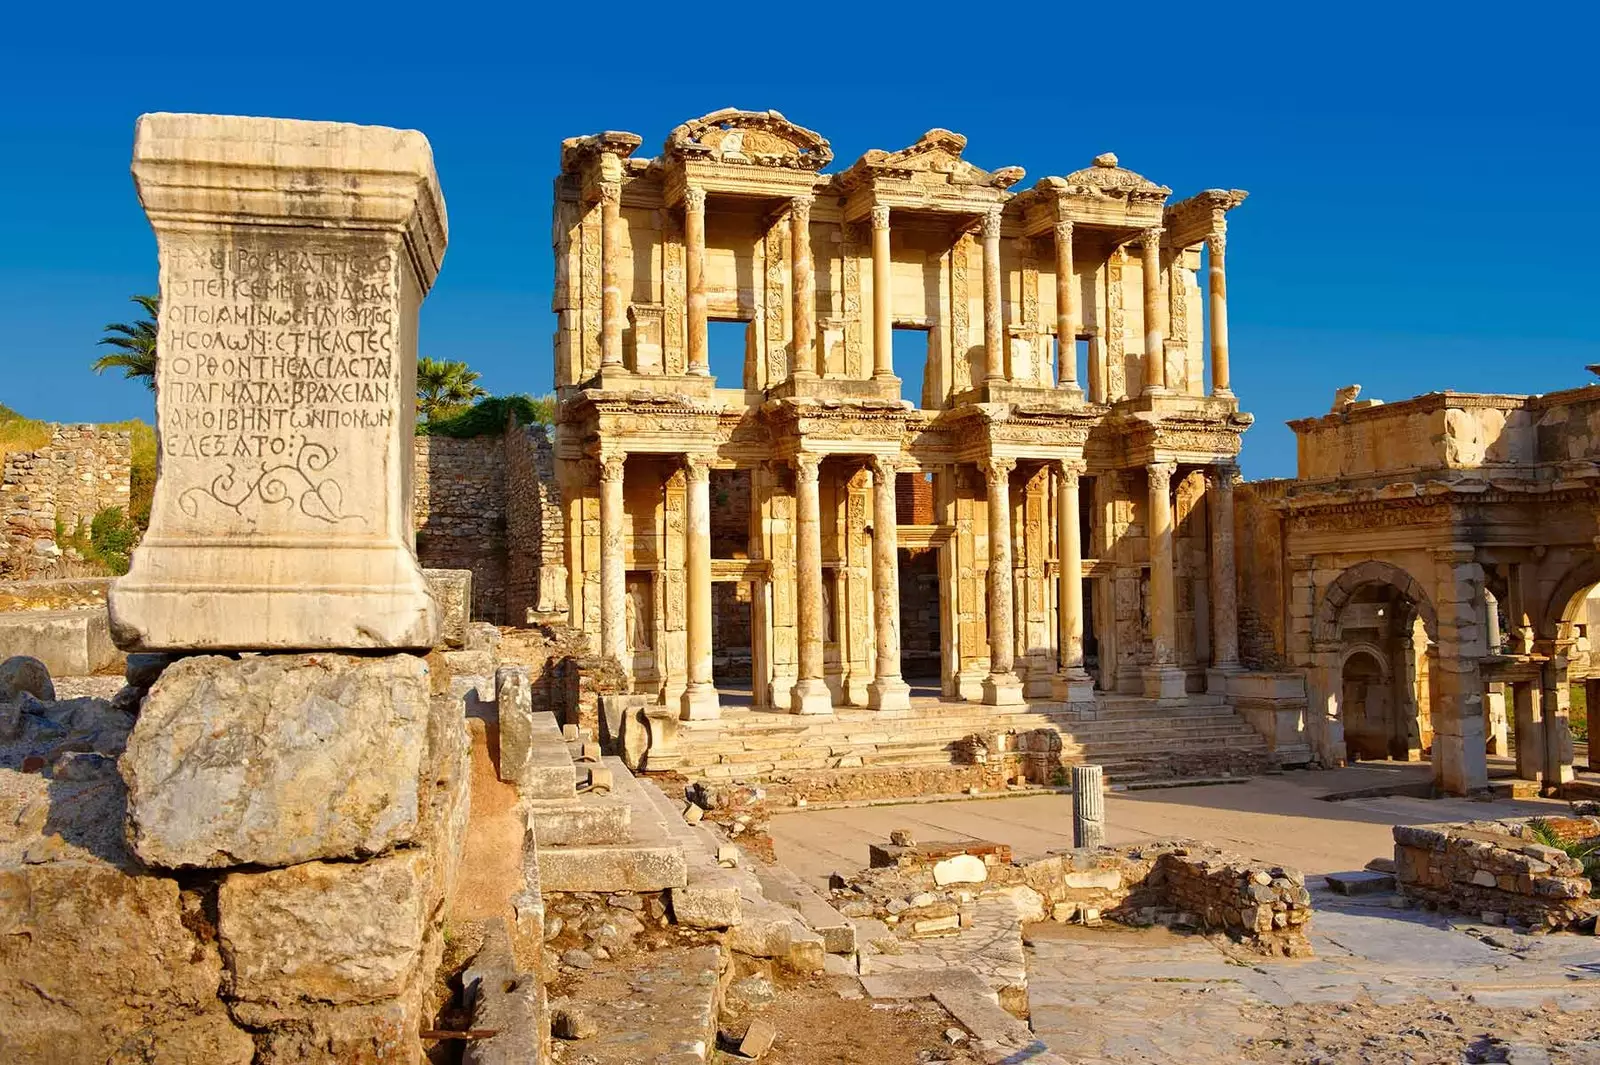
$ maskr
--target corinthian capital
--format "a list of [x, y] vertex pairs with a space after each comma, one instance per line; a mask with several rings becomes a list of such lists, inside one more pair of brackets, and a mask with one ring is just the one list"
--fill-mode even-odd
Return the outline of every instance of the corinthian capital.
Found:
[[1177, 468], [1176, 462], [1170, 461], [1161, 461], [1148, 464], [1147, 469], [1151, 491], [1167, 491], [1170, 487], [1171, 479]]
[[1082, 474], [1086, 471], [1086, 465], [1081, 459], [1063, 459], [1056, 462], [1056, 471], [1066, 485], [1072, 488], [1078, 488]]
[[1058, 243], [1070, 244], [1073, 236], [1074, 224], [1071, 220], [1059, 221], [1054, 224], [1054, 230], [1055, 238]]
[[815, 484], [818, 480], [819, 476], [820, 456], [807, 453], [800, 453], [792, 457], [791, 462], [796, 472], [797, 482]]
[[711, 456], [691, 453], [684, 456], [684, 467], [686, 478], [689, 483], [700, 483], [708, 481], [711, 467]]
[[626, 457], [625, 452], [615, 451], [609, 451], [599, 455], [599, 467], [600, 479], [602, 483], [618, 483], [622, 481]]
[[875, 454], [868, 457], [868, 464], [876, 480], [893, 480], [901, 464], [900, 458], [894, 456]]
[[621, 190], [621, 183], [614, 181], [603, 181], [598, 184], [598, 194], [602, 203], [616, 205], [620, 204]]
[[979, 463], [985, 477], [986, 483], [991, 486], [1003, 483], [1015, 466], [1015, 460], [1007, 458], [991, 458], [983, 460]]
[[815, 200], [815, 196], [810, 194], [804, 194], [792, 197], [789, 202], [791, 211], [798, 222], [808, 220], [812, 206]]
[[707, 195], [705, 189], [695, 186], [688, 186], [684, 193], [685, 209], [696, 212], [702, 212], [705, 208]]
[[984, 240], [998, 240], [1001, 232], [1002, 208], [997, 204], [988, 209], [984, 215], [982, 223], [982, 234]]
[[871, 222], [873, 230], [888, 230], [890, 223], [890, 206], [876, 205], [871, 208]]
[[1161, 226], [1147, 228], [1141, 231], [1140, 239], [1143, 246], [1147, 251], [1153, 250], [1159, 251], [1161, 237], [1164, 231]]

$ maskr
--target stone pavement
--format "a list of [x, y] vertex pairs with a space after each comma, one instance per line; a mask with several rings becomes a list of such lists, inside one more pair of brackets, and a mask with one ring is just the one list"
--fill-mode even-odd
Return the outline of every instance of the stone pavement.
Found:
[[[1359, 1003], [1323, 1032], [1294, 1031], [1293, 1038], [1376, 1045], [1390, 1033], [1361, 1032], [1361, 1018], [1375, 1006], [1414, 1008], [1419, 1023], [1450, 1024], [1448, 1013], [1465, 1005], [1516, 1009], [1600, 1010], [1600, 952], [1591, 936], [1529, 936], [1389, 905], [1390, 895], [1349, 899], [1318, 891], [1310, 934], [1317, 956], [1303, 961], [1238, 959], [1205, 937], [1110, 925], [1089, 929], [1045, 924], [1029, 928], [1029, 975], [1033, 1028], [1045, 1045], [1077, 1065], [1134, 1062], [1158, 1064], [1248, 1060], [1252, 1048], [1285, 1035], [1277, 1010], [1302, 1005]], [[1554, 1035], [1579, 1040], [1596, 1038], [1572, 1017], [1566, 1021], [1546, 1016], [1526, 1038], [1542, 1046]], [[1568, 1048], [1574, 1061], [1600, 1060], [1600, 1041]], [[1454, 1055], [1413, 1060], [1458, 1060]]]
[[[1431, 772], [1427, 764], [1377, 763], [1333, 771], [1295, 771], [1234, 784], [1116, 792], [1106, 795], [1107, 842], [1114, 845], [1180, 837], [1201, 839], [1241, 854], [1299, 868], [1309, 874], [1358, 869], [1374, 857], [1393, 855], [1392, 825], [1566, 812], [1568, 804], [1550, 800], [1480, 802], [1462, 799], [1429, 800], [1397, 796], [1327, 802], [1320, 796], [1425, 781]], [[832, 871], [853, 871], [866, 865], [868, 843], [884, 841], [893, 828], [910, 828], [917, 839], [983, 839], [1009, 844], [1020, 858], [1071, 847], [1071, 796], [1051, 794], [1014, 798], [780, 812], [769, 825], [780, 861], [808, 880], [821, 885]]]

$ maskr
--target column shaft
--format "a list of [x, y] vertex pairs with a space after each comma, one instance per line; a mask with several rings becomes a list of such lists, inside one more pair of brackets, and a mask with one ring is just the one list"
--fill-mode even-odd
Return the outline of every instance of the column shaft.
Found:
[[1573, 780], [1574, 746], [1570, 728], [1568, 692], [1567, 661], [1558, 654], [1543, 665], [1541, 676], [1541, 699], [1544, 729], [1542, 795], [1559, 797], [1562, 785]]
[[872, 227], [873, 330], [874, 378], [887, 379], [894, 377], [892, 349], [893, 323], [890, 229], [890, 207], [874, 206], [871, 211]]
[[1590, 739], [1587, 745], [1588, 754], [1587, 763], [1590, 772], [1600, 772], [1600, 740], [1594, 739], [1593, 724], [1596, 720], [1596, 708], [1600, 708], [1600, 678], [1590, 678], [1585, 682], [1586, 710], [1591, 726]]
[[1239, 667], [1237, 616], [1237, 600], [1234, 522], [1234, 480], [1237, 470], [1232, 464], [1219, 464], [1212, 470], [1211, 529], [1211, 595], [1213, 646], [1213, 661], [1216, 668], [1225, 671], [1237, 671]]
[[1080, 491], [1081, 463], [1063, 461], [1057, 465], [1058, 635], [1060, 669], [1053, 692], [1056, 699], [1068, 702], [1082, 702], [1093, 699], [1093, 689], [1083, 665], [1084, 625], [1083, 581]]
[[1077, 314], [1076, 305], [1077, 296], [1072, 243], [1073, 223], [1069, 221], [1055, 223], [1057, 323], [1058, 384], [1062, 389], [1078, 390], [1076, 359]]
[[1514, 681], [1509, 683], [1512, 699], [1512, 725], [1515, 748], [1516, 771], [1519, 778], [1532, 781], [1540, 780], [1543, 770], [1543, 740], [1538, 687], [1533, 681]]
[[691, 187], [685, 191], [686, 276], [688, 305], [687, 324], [687, 373], [698, 376], [709, 376], [708, 353], [708, 326], [707, 303], [704, 279], [705, 265], [705, 215], [706, 193], [703, 189]]
[[983, 703], [991, 705], [1011, 705], [1023, 702], [1021, 684], [1014, 671], [1014, 610], [1009, 477], [1015, 463], [1010, 459], [989, 459], [982, 464], [987, 486], [987, 508], [989, 559], [988, 578], [988, 618], [990, 673], [983, 683]]
[[601, 241], [602, 302], [601, 311], [601, 363], [604, 368], [622, 368], [622, 338], [624, 307], [620, 283], [620, 268], [622, 236], [622, 224], [620, 212], [621, 183], [608, 181], [600, 184], [602, 218]]
[[1211, 348], [1212, 368], [1212, 395], [1231, 395], [1225, 267], [1225, 252], [1226, 238], [1224, 230], [1207, 236]]
[[720, 709], [713, 674], [711, 547], [711, 526], [709, 485], [710, 467], [705, 456], [686, 456], [687, 508], [685, 531], [685, 573], [687, 585], [687, 664], [688, 686], [682, 697], [682, 718], [689, 719], [716, 717]]
[[819, 489], [819, 458], [814, 455], [797, 455], [794, 460], [796, 475], [797, 544], [796, 548], [799, 661], [798, 680], [792, 692], [792, 708], [795, 713], [832, 713], [832, 700], [823, 678], [824, 663], [822, 601], [821, 527]]
[[982, 228], [982, 283], [984, 319], [985, 376], [987, 382], [1005, 381], [1005, 341], [1002, 321], [1000, 255], [1001, 210], [998, 206], [991, 209], [984, 217]]
[[623, 484], [625, 456], [619, 452], [600, 456], [600, 542], [601, 654], [615, 659], [627, 672], [632, 673], [626, 647], [625, 519]]
[[901, 674], [901, 659], [897, 530], [896, 469], [893, 463], [880, 455], [872, 459], [873, 481], [873, 584], [876, 651], [875, 678], [868, 686], [868, 705], [875, 709], [909, 709], [909, 688]]
[[796, 375], [820, 375], [822, 367], [817, 356], [815, 340], [815, 284], [810, 239], [810, 214], [813, 196], [796, 196], [791, 201], [790, 221], [792, 250], [793, 296], [792, 318], [793, 354], [792, 372]]
[[1171, 478], [1177, 466], [1172, 462], [1157, 462], [1148, 466], [1148, 506], [1147, 529], [1150, 564], [1149, 601], [1151, 623], [1152, 663], [1145, 673], [1145, 691], [1147, 697], [1159, 699], [1180, 699], [1186, 695], [1186, 677], [1177, 664], [1176, 646], [1175, 583]]
[[1160, 227], [1144, 230], [1142, 238], [1142, 273], [1145, 334], [1145, 392], [1163, 392], [1167, 387], [1164, 348], [1164, 332], [1160, 318], [1161, 311], [1160, 290]]

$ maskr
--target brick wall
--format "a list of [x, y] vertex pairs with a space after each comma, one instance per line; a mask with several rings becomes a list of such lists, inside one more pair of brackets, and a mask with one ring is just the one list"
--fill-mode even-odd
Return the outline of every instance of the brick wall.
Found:
[[50, 444], [37, 450], [7, 454], [0, 480], [0, 573], [13, 578], [50, 575], [54, 564], [48, 556], [34, 551], [35, 540], [54, 540], [57, 525], [69, 532], [89, 523], [99, 511], [112, 507], [128, 508], [130, 497], [131, 437], [128, 431], [105, 430], [90, 424], [52, 424]]
[[1238, 630], [1241, 661], [1251, 669], [1273, 670], [1284, 668], [1286, 649], [1286, 576], [1284, 564], [1285, 547], [1283, 521], [1272, 505], [1283, 499], [1294, 482], [1286, 479], [1249, 482], [1237, 486], [1235, 493], [1235, 549], [1238, 590]]

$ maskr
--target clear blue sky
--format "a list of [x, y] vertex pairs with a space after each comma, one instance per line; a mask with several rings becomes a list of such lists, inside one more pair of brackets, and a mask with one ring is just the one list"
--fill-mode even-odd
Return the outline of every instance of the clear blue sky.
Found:
[[127, 174], [134, 119], [144, 110], [203, 111], [351, 121], [420, 128], [432, 141], [452, 230], [442, 275], [423, 312], [423, 352], [470, 361], [493, 391], [545, 392], [551, 384], [550, 189], [561, 138], [609, 127], [637, 131], [653, 153], [676, 122], [724, 106], [777, 109], [828, 137], [842, 166], [870, 147], [899, 148], [935, 125], [967, 134], [969, 159], [982, 166], [1023, 165], [1029, 177], [1066, 173], [1106, 150], [1183, 196], [1205, 187], [1245, 187], [1253, 195], [1230, 219], [1229, 291], [1235, 390], [1258, 421], [1244, 441], [1247, 476], [1292, 475], [1294, 441], [1282, 421], [1327, 410], [1335, 387], [1359, 381], [1368, 396], [1393, 399], [1440, 388], [1538, 392], [1586, 383], [1585, 362], [1600, 362], [1600, 212], [1592, 185], [1600, 169], [1594, 18], [1573, 4], [1412, 14], [1410, 4], [1276, 5], [952, 5], [917, 5], [911, 13], [817, 6], [826, 23], [745, 6], [588, 4], [534, 15], [437, 3], [417, 12], [377, 5], [270, 7], [204, 4], [12, 16], [0, 54], [0, 145], [0, 401], [39, 418], [85, 421], [151, 415], [149, 393], [118, 378], [88, 373], [101, 325], [133, 313], [128, 295], [155, 289], [155, 247]]

